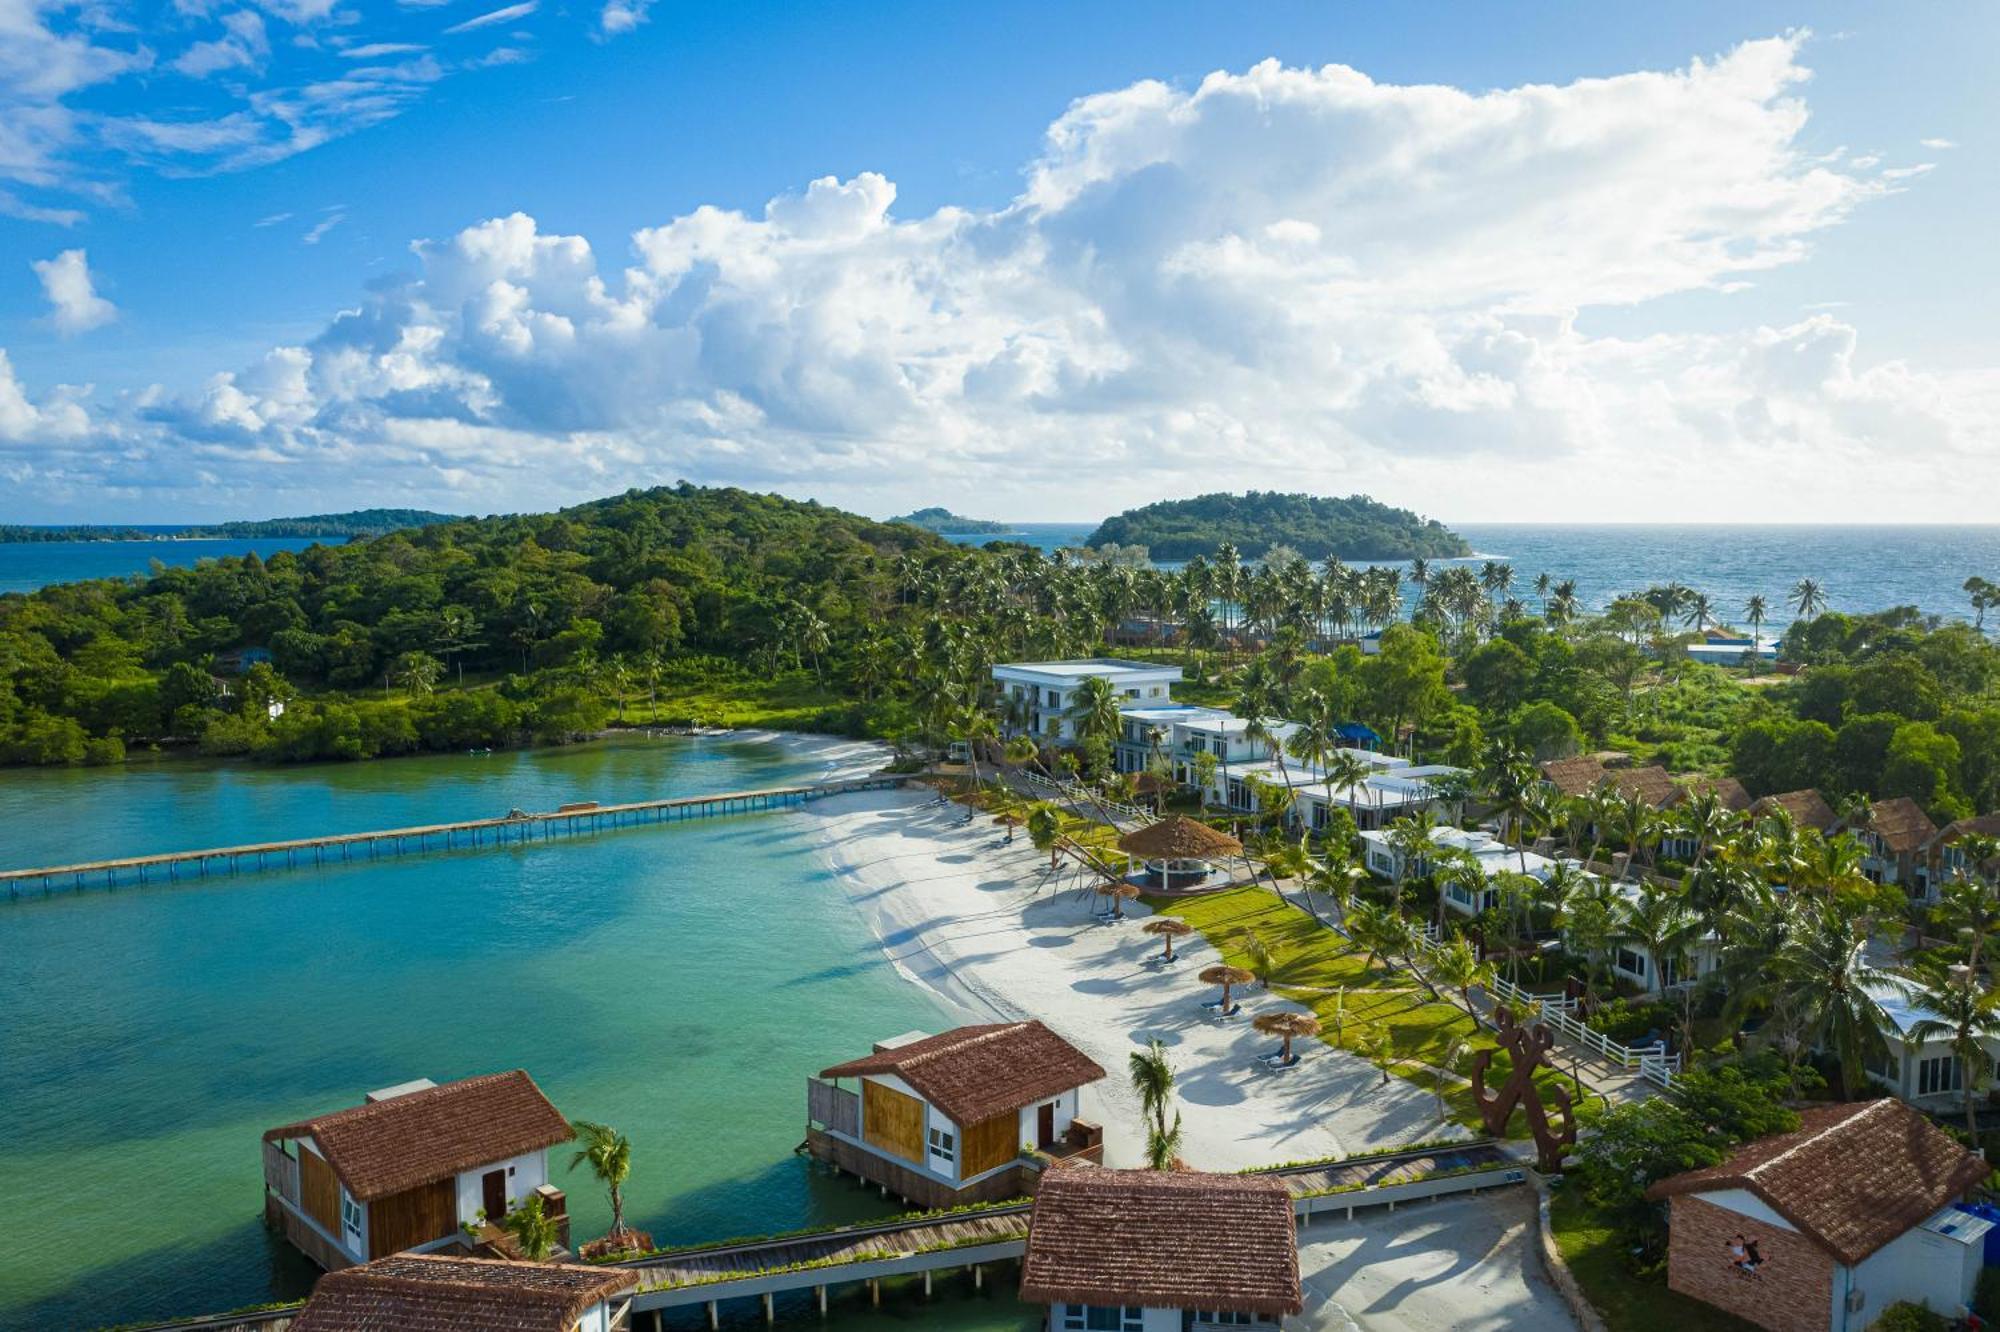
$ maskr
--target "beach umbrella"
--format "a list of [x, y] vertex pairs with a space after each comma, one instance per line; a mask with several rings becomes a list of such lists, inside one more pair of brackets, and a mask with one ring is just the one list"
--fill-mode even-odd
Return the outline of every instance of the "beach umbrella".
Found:
[[1225, 964], [1218, 964], [1207, 968], [1198, 973], [1198, 978], [1202, 983], [1218, 984], [1222, 987], [1220, 1009], [1226, 1013], [1229, 1008], [1230, 991], [1233, 986], [1247, 984], [1257, 979], [1253, 973], [1241, 967]]
[[1114, 901], [1114, 918], [1123, 920], [1122, 901], [1139, 898], [1141, 890], [1135, 885], [1119, 880], [1104, 880], [1097, 885], [1096, 890], [1099, 894], [1112, 897]]
[[1012, 813], [1003, 813], [995, 817], [995, 821], [1006, 828], [1006, 836], [1005, 840], [1009, 845], [1013, 840], [1015, 828], [1021, 826], [1024, 820]]
[[1171, 917], [1156, 917], [1145, 924], [1142, 928], [1144, 933], [1164, 938], [1165, 948], [1162, 959], [1169, 962], [1174, 959], [1174, 939], [1185, 937], [1193, 933], [1194, 929], [1184, 921]]
[[1320, 1026], [1316, 1018], [1306, 1013], [1285, 1011], [1262, 1014], [1253, 1019], [1253, 1027], [1261, 1033], [1282, 1037], [1282, 1063], [1293, 1063], [1292, 1044], [1294, 1037], [1310, 1037], [1319, 1034]]

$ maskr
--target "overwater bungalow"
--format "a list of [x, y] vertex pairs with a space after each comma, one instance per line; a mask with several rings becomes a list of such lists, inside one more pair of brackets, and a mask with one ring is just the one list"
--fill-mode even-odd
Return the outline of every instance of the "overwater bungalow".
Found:
[[1303, 1308], [1293, 1199], [1282, 1181], [1264, 1177], [1184, 1171], [1113, 1170], [1065, 1165], [1047, 1173], [1037, 1194], [1022, 1267], [1021, 1299], [1050, 1306], [1047, 1326], [1054, 1332], [1175, 1332], [1212, 1326], [1274, 1328]]
[[557, 1218], [560, 1243], [567, 1244], [566, 1196], [549, 1183], [548, 1149], [574, 1137], [570, 1124], [524, 1071], [516, 1070], [437, 1085], [425, 1078], [369, 1093], [361, 1104], [268, 1130], [264, 1135], [265, 1221], [320, 1266], [332, 1271], [402, 1252], [439, 1250], [469, 1239], [465, 1228], [497, 1223], [532, 1196], [541, 1196], [544, 1213]]
[[[1039, 1021], [966, 1026], [935, 1035], [917, 1032], [875, 1044], [872, 1054], [828, 1067], [808, 1083], [807, 1152], [917, 1205], [932, 1208], [1015, 1197], [1034, 1190], [1037, 1175], [1052, 1159], [1102, 1159], [1102, 1127], [1081, 1117], [1081, 1090], [1106, 1076], [1102, 1067]], [[859, 1080], [858, 1093], [838, 1085], [845, 1077]]]
[[1988, 1222], [1953, 1206], [1986, 1179], [1990, 1166], [1904, 1104], [1887, 1099], [1854, 1104], [1817, 1106], [1802, 1110], [1798, 1130], [1745, 1143], [1724, 1163], [1659, 1180], [1646, 1196], [1669, 1203], [1668, 1287], [1775, 1332], [1860, 1332], [1897, 1302], [1922, 1303], [1948, 1317], [1971, 1298], [1981, 1267]]
[[289, 1332], [385, 1332], [389, 1329], [420, 1329], [424, 1332], [623, 1332], [630, 1327], [631, 1296], [639, 1284], [639, 1274], [622, 1269], [562, 1264], [535, 1264], [403, 1253], [322, 1277]]

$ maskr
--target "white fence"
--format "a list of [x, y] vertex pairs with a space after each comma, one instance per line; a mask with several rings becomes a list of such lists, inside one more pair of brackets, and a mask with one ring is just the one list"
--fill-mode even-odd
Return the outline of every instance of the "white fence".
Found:
[[1128, 804], [1110, 799], [1078, 782], [1063, 782], [1050, 779], [1037, 772], [1023, 769], [1017, 774], [1030, 785], [1070, 801], [1094, 805], [1111, 814], [1114, 818], [1143, 824], [1151, 821], [1154, 817], [1150, 812]]
[[1543, 1021], [1559, 1036], [1624, 1069], [1638, 1071], [1641, 1076], [1664, 1088], [1671, 1089], [1674, 1077], [1681, 1070], [1681, 1055], [1666, 1055], [1661, 1047], [1629, 1047], [1589, 1027], [1574, 1014], [1572, 1001], [1533, 994], [1496, 975], [1487, 989], [1496, 1002], [1505, 1002], [1522, 1011], [1524, 1016]]

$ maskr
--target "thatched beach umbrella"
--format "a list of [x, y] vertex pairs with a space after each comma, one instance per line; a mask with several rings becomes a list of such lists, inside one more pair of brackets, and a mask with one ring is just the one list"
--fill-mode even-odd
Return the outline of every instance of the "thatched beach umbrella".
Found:
[[1219, 984], [1221, 988], [1220, 1010], [1226, 1013], [1229, 1009], [1230, 992], [1233, 986], [1251, 983], [1256, 979], [1255, 974], [1241, 967], [1225, 964], [1217, 964], [1198, 972], [1198, 978], [1202, 983]]
[[1283, 1042], [1281, 1060], [1286, 1065], [1293, 1063], [1292, 1044], [1294, 1037], [1312, 1037], [1320, 1033], [1319, 1021], [1310, 1014], [1286, 1011], [1262, 1014], [1253, 1019], [1253, 1027], [1263, 1034], [1280, 1036]]
[[1155, 917], [1142, 927], [1144, 933], [1164, 938], [1165, 948], [1162, 957], [1165, 962], [1174, 960], [1174, 941], [1178, 938], [1186, 937], [1194, 932], [1194, 928], [1183, 921], [1173, 917]]
[[1099, 894], [1111, 897], [1114, 902], [1113, 919], [1123, 919], [1122, 904], [1124, 900], [1135, 899], [1140, 895], [1140, 889], [1135, 885], [1119, 880], [1105, 880], [1098, 883], [1096, 890]]
[[1011, 844], [1014, 837], [1014, 830], [1022, 824], [1024, 820], [1010, 812], [997, 815], [994, 821], [1005, 827], [1006, 831], [1005, 842]]

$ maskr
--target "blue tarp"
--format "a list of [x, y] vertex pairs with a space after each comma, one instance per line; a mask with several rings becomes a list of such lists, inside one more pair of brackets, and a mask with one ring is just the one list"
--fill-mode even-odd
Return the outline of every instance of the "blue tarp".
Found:
[[1357, 723], [1343, 723], [1335, 728], [1337, 734], [1342, 740], [1352, 744], [1376, 749], [1382, 742], [1381, 736], [1370, 727]]

